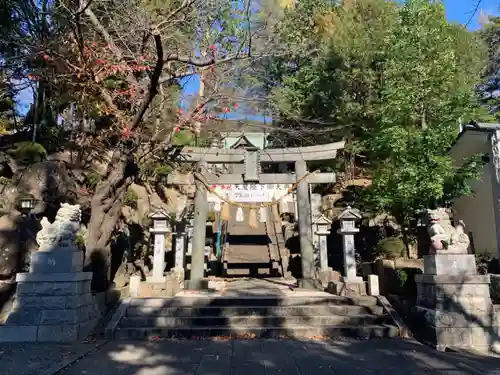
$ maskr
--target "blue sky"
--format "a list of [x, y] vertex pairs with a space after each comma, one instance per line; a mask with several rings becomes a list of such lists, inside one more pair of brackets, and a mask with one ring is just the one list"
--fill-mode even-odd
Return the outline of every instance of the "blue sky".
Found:
[[[463, 24], [468, 24], [469, 29], [474, 30], [479, 27], [479, 19], [481, 12], [487, 14], [499, 14], [499, 0], [450, 0], [444, 0], [447, 16], [449, 20]], [[195, 76], [191, 76], [183, 81], [184, 89], [183, 95], [184, 100], [188, 100], [198, 92], [199, 82], [199, 77]], [[19, 112], [24, 113], [27, 111], [31, 102], [31, 91], [27, 91], [19, 94], [19, 104], [18, 108]], [[258, 116], [247, 116], [233, 113], [228, 115], [229, 118], [236, 118], [259, 119], [262, 117]], [[479, 9], [473, 17], [472, 16], [479, 1]]]
[[[464, 24], [468, 22], [479, 0], [444, 0], [448, 19], [454, 21]], [[479, 4], [479, 9], [488, 14], [499, 14], [498, 11], [500, 4], [499, 0], [481, 0]], [[478, 20], [480, 12], [477, 12], [469, 24], [469, 29], [476, 29], [479, 27]]]

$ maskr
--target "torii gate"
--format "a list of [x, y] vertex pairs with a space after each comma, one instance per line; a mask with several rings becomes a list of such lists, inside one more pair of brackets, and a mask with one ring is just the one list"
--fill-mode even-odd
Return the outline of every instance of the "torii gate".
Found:
[[[274, 149], [253, 149], [249, 150], [239, 149], [224, 149], [185, 147], [181, 150], [180, 155], [187, 162], [197, 162], [196, 170], [198, 178], [194, 177], [189, 181], [174, 175], [169, 175], [168, 184], [190, 184], [194, 183], [196, 187], [195, 206], [190, 279], [185, 281], [185, 288], [191, 290], [200, 290], [208, 288], [208, 281], [204, 278], [205, 246], [205, 231], [208, 212], [207, 190], [205, 184], [202, 180], [211, 185], [255, 183], [264, 184], [293, 184], [308, 173], [307, 162], [336, 159], [338, 150], [344, 149], [345, 141], [322, 145], [292, 148]], [[302, 271], [303, 278], [298, 280], [298, 287], [309, 289], [315, 289], [321, 284], [315, 277], [316, 273], [311, 216], [311, 208], [308, 184], [334, 183], [336, 179], [335, 173], [315, 173], [309, 175], [299, 183], [296, 190]], [[208, 173], [208, 164], [239, 164], [244, 162], [244, 174], [230, 174], [215, 176]], [[281, 173], [275, 174], [261, 173], [261, 163], [291, 163], [295, 163], [295, 173]]]

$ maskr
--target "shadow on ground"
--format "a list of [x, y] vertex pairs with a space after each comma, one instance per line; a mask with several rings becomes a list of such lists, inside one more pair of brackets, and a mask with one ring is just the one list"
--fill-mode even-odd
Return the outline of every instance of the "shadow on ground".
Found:
[[292, 375], [319, 374], [385, 374], [391, 371], [401, 374], [494, 374], [498, 366], [500, 359], [453, 353], [439, 353], [427, 347], [412, 341], [394, 339], [390, 340], [352, 341], [228, 340], [173, 341], [169, 340], [150, 342], [110, 342], [72, 366], [62, 371], [62, 375], [100, 374], [119, 373], [123, 375], [173, 375], [246, 374], [251, 375], [270, 374]]

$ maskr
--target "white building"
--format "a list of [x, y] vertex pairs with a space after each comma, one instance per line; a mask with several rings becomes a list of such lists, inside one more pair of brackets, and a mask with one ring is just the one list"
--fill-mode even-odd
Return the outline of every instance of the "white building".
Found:
[[459, 166], [465, 158], [480, 153], [487, 154], [489, 158], [489, 163], [483, 167], [480, 179], [471, 183], [471, 187], [474, 192], [473, 196], [461, 197], [453, 203], [454, 220], [463, 220], [469, 233], [473, 247], [475, 251], [487, 251], [495, 257], [500, 258], [500, 153], [500, 124], [492, 124], [478, 123], [473, 125], [468, 125], [463, 129], [451, 150], [451, 156]]

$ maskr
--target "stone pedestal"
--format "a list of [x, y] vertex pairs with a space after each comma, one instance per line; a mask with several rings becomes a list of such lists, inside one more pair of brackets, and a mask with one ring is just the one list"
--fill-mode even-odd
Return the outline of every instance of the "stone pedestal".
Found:
[[340, 281], [334, 281], [329, 283], [327, 290], [330, 293], [341, 296], [355, 297], [358, 296], [367, 296], [366, 285], [362, 278], [358, 277], [355, 279], [347, 279], [343, 276]]
[[17, 283], [16, 298], [13, 308], [4, 325], [0, 327], [0, 342], [72, 342], [83, 339], [94, 329], [100, 318], [100, 313], [91, 293], [91, 284], [92, 274], [88, 272], [81, 272], [83, 267], [83, 252], [71, 244], [78, 226], [75, 216], [79, 211], [79, 206], [63, 205], [59, 211], [55, 223], [51, 224], [45, 219], [41, 221], [43, 228], [37, 238], [41, 251], [31, 253], [30, 273], [19, 273], [16, 278]]
[[500, 340], [499, 317], [495, 312], [491, 301], [489, 287], [490, 279], [488, 275], [477, 275], [475, 269], [475, 259], [473, 255], [463, 254], [441, 254], [424, 256], [424, 274], [414, 276], [417, 284], [417, 305], [415, 309], [416, 326], [415, 333], [418, 338], [434, 346], [441, 351], [449, 347], [479, 350], [484, 351], [500, 347]]

